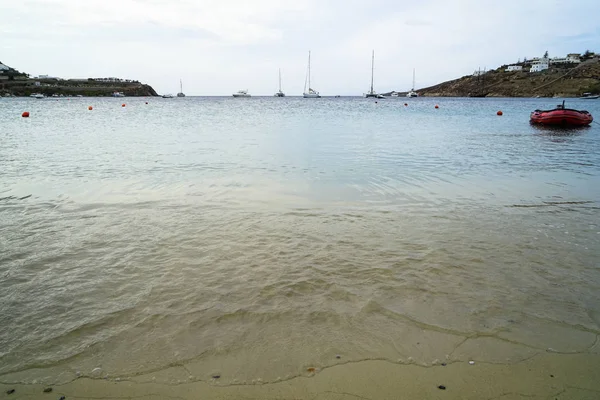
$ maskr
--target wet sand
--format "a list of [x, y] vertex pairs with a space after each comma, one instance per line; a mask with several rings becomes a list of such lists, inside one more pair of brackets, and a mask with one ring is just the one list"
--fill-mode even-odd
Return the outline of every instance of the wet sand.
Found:
[[[0, 398], [23, 399], [57, 399], [64, 395], [68, 399], [124, 399], [143, 398], [148, 400], [169, 399], [309, 399], [325, 400], [360, 399], [500, 399], [504, 400], [521, 399], [600, 399], [600, 352], [595, 348], [591, 353], [570, 355], [546, 353], [536, 355], [525, 361], [510, 365], [479, 362], [456, 362], [446, 365], [427, 366], [394, 364], [387, 361], [374, 360], [343, 364], [317, 371], [313, 374], [275, 383], [233, 384], [224, 376], [210, 381], [199, 381], [174, 385], [139, 382], [150, 377], [138, 377], [134, 380], [113, 381], [102, 379], [79, 378], [70, 383], [53, 387], [52, 393], [43, 393], [43, 385], [12, 385], [0, 384], [2, 391]], [[173, 367], [158, 373], [170, 375], [177, 367]], [[15, 389], [14, 394], [6, 395], [8, 389]], [[440, 384], [446, 389], [439, 389]]]

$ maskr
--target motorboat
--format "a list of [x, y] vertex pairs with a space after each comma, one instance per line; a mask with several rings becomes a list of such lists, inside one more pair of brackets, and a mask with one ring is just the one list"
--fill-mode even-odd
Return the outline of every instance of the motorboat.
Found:
[[551, 110], [536, 110], [531, 113], [530, 118], [530, 123], [538, 125], [570, 127], [577, 127], [586, 126], [592, 123], [593, 119], [592, 115], [588, 111], [571, 109], [565, 108], [565, 103], [563, 100], [563, 103], [556, 106], [556, 108]]
[[248, 92], [248, 90], [240, 90], [232, 95], [236, 98], [247, 97], [251, 97], [251, 96]]
[[119, 92], [115, 91], [114, 93], [113, 91], [112, 97], [116, 97], [118, 98], [125, 97], [124, 93], [123, 92]]
[[591, 93], [582, 93], [584, 94], [580, 97], [578, 98], [583, 99], [596, 99], [600, 98], [600, 95], [594, 95]]
[[42, 94], [38, 93], [34, 93], [30, 95], [30, 97], [38, 99], [42, 99], [46, 97]]
[[161, 96], [163, 97], [162, 98], [168, 99], [173, 98], [175, 97], [171, 94], [165, 94]]

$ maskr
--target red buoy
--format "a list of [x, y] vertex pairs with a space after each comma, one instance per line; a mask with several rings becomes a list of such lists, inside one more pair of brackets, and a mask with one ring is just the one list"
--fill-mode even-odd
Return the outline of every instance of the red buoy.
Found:
[[408, 106], [408, 103], [404, 103], [404, 106]]
[[145, 104], [148, 104], [148, 102], [145, 102]]
[[124, 103], [123, 102], [122, 107], [125, 107], [127, 105]]
[[93, 110], [93, 107], [92, 106], [88, 106], [88, 110], [91, 110], [89, 111]]
[[439, 106], [436, 104], [434, 108], [437, 109], [439, 109]]
[[497, 115], [500, 116], [504, 115], [503, 114], [503, 113], [500, 109], [498, 112], [497, 110]]
[[26, 111], [22, 113], [22, 117], [24, 118], [28, 118], [30, 115], [31, 114], [27, 111]]

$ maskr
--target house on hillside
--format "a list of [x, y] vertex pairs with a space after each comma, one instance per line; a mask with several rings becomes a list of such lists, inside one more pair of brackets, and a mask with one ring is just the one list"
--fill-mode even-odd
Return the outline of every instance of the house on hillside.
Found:
[[551, 65], [552, 64], [576, 64], [581, 62], [580, 58], [580, 54], [576, 53], [571, 53], [564, 57], [555, 57], [550, 60]]
[[509, 65], [505, 70], [505, 72], [509, 72], [520, 71], [524, 68], [520, 65]]
[[548, 58], [544, 57], [543, 58], [539, 58], [532, 62], [529, 72], [533, 73], [538, 72], [540, 72], [549, 68], [550, 61]]

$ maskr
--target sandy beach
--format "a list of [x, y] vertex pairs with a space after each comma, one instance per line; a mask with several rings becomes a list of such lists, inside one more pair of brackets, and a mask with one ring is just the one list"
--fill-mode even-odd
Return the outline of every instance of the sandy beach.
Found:
[[[180, 384], [165, 384], [142, 382], [153, 377], [145, 376], [129, 380], [114, 381], [102, 379], [79, 378], [67, 384], [52, 387], [52, 392], [46, 394], [42, 391], [49, 386], [35, 385], [1, 385], [2, 391], [0, 398], [23, 399], [54, 399], [63, 396], [67, 399], [128, 399], [141, 398], [150, 400], [167, 399], [310, 399], [314, 400], [391, 399], [450, 399], [489, 400], [496, 399], [509, 400], [532, 399], [600, 399], [600, 349], [596, 345], [595, 352], [583, 354], [539, 354], [525, 361], [511, 365], [461, 362], [425, 367], [414, 365], [401, 365], [379, 360], [372, 360], [338, 365], [303, 376], [275, 383], [234, 384], [224, 376], [217, 379]], [[179, 374], [176, 366], [158, 373], [162, 375]], [[14, 393], [7, 395], [6, 390], [15, 389]]]

